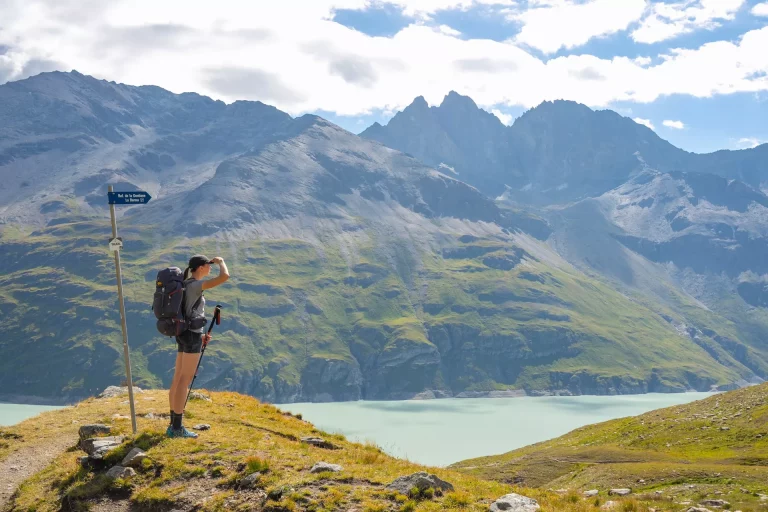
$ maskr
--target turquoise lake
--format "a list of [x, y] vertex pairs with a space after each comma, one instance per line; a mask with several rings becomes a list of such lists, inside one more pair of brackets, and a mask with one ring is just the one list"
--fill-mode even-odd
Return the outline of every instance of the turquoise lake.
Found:
[[[559, 436], [579, 427], [616, 418], [638, 415], [651, 410], [690, 402], [708, 397], [712, 393], [682, 393], [608, 396], [492, 398], [409, 401], [363, 401], [351, 402], [282, 404], [277, 406], [284, 410], [301, 414], [320, 429], [332, 433], [340, 433], [354, 441], [371, 441], [392, 455], [430, 466], [443, 466], [468, 458], [501, 453]], [[0, 404], [0, 425], [12, 425], [41, 412], [58, 408], [54, 406]], [[205, 435], [216, 435], [214, 430]]]

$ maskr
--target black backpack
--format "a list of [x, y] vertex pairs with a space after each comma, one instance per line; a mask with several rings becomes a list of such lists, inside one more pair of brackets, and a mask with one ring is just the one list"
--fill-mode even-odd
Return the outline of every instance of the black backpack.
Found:
[[[190, 322], [186, 319], [184, 305], [186, 297], [186, 288], [187, 281], [183, 281], [183, 271], [177, 267], [168, 267], [159, 271], [156, 278], [156, 288], [153, 301], [152, 309], [157, 319], [156, 325], [159, 332], [165, 336], [174, 337], [179, 335], [191, 328], [198, 328], [205, 325], [205, 318], [197, 319]], [[199, 298], [194, 306], [199, 303]]]

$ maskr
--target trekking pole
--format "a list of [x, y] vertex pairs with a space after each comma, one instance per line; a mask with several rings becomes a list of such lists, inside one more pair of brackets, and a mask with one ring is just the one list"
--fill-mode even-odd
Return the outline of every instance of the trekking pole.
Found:
[[[210, 325], [206, 334], [210, 334], [213, 328], [214, 322], [218, 325], [220, 324], [221, 316], [221, 305], [216, 305], [212, 319]], [[185, 408], [190, 396], [193, 385], [196, 378], [203, 355], [207, 346], [207, 342], [205, 342], [202, 349], [201, 353], [194, 376], [189, 388], [187, 397], [185, 401]]]

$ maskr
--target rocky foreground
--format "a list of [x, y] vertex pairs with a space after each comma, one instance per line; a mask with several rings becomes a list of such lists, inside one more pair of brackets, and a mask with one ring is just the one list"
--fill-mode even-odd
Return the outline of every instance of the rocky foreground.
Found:
[[[685, 502], [675, 501], [663, 492], [638, 492], [630, 488], [598, 488], [585, 491], [530, 488], [484, 479], [446, 468], [430, 468], [388, 456], [374, 445], [348, 442], [343, 436], [319, 431], [303, 419], [238, 393], [193, 393], [185, 423], [199, 432], [199, 439], [168, 439], [163, 435], [168, 421], [166, 391], [135, 391], [138, 435], [131, 435], [126, 389], [114, 388], [71, 407], [44, 413], [13, 427], [0, 429], [0, 471], [10, 492], [0, 496], [0, 511], [94, 510], [98, 511], [167, 510], [345, 511], [349, 512], [466, 510], [511, 512], [609, 510], [637, 511], [734, 509], [726, 496]], [[757, 499], [748, 510], [765, 510]]]

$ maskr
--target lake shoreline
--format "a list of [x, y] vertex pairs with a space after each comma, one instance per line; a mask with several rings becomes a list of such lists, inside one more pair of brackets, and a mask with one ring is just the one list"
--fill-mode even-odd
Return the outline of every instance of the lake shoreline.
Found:
[[[315, 403], [271, 404], [284, 413], [299, 414], [321, 432], [344, 435], [348, 440], [364, 443], [371, 442], [390, 455], [414, 461], [428, 466], [445, 467], [458, 461], [502, 453], [557, 437], [582, 426], [640, 414], [656, 409], [693, 402], [708, 397], [714, 393], [694, 392], [690, 393], [654, 393], [602, 396], [597, 395], [530, 397], [459, 398], [432, 400], [358, 401]], [[0, 404], [0, 426], [10, 427], [57, 406], [42, 406], [18, 404]], [[146, 402], [139, 399], [139, 414], [166, 412], [167, 404], [155, 401]], [[118, 399], [124, 415], [130, 414], [125, 394]], [[198, 405], [193, 403], [190, 408], [197, 413]], [[218, 395], [213, 400], [227, 400]], [[456, 443], [456, 439], [468, 441]]]
[[71, 406], [92, 396], [70, 397], [51, 397], [32, 395], [10, 394], [0, 394], [0, 404], [17, 405], [29, 405], [52, 406]]
[[[669, 395], [676, 395], [703, 392], [694, 389], [664, 392], [659, 391], [640, 393], [590, 394], [574, 394], [560, 390], [534, 390], [529, 393], [523, 390], [498, 390], [490, 391], [462, 392], [455, 395], [449, 395], [428, 390], [410, 396], [406, 398], [388, 399], [374, 399], [313, 401], [273, 402], [261, 401], [277, 406], [283, 406], [292, 404], [366, 402], [374, 403], [379, 402], [439, 401], [454, 399], [538, 398], [547, 397], [589, 397], [618, 396]], [[90, 395], [59, 397], [52, 397], [33, 395], [11, 394], [0, 394], [0, 404], [19, 405], [64, 406], [71, 406], [86, 399], [95, 397], [97, 395]], [[728, 390], [715, 389], [704, 392], [720, 393]], [[221, 391], [213, 389], [209, 391]]]

